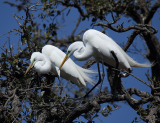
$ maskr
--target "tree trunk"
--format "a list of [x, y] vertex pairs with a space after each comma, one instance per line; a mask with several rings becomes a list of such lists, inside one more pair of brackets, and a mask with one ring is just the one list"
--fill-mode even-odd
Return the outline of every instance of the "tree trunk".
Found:
[[149, 34], [145, 33], [143, 33], [144, 38], [148, 47], [150, 52], [147, 54], [147, 58], [151, 61], [149, 62], [155, 62], [155, 64], [152, 68], [152, 78], [156, 80], [157, 82], [160, 81], [160, 45], [158, 40], [156, 36], [154, 35]]

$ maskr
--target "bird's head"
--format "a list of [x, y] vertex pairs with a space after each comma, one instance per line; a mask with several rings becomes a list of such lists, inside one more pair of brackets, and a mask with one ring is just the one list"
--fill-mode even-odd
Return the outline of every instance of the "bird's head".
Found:
[[76, 51], [80, 53], [83, 49], [84, 46], [82, 41], [77, 41], [73, 43], [68, 47], [68, 49], [66, 55], [59, 68], [59, 71], [63, 65], [72, 54]]
[[30, 61], [31, 62], [25, 74], [27, 74], [30, 69], [34, 66], [37, 61], [41, 61], [42, 59], [41, 55], [43, 55], [39, 52], [36, 52], [32, 53]]

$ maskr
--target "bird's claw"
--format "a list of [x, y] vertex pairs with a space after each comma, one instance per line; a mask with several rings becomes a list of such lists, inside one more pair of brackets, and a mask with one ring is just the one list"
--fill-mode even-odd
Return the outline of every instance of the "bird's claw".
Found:
[[[129, 73], [131, 73], [133, 70], [130, 68], [128, 68], [128, 71], [130, 72], [128, 73], [123, 74], [121, 73], [118, 75], [121, 77], [128, 77], [129, 75]], [[125, 72], [124, 70], [123, 72]]]
[[126, 73], [125, 74], [121, 73], [120, 73], [119, 76], [122, 77], [128, 77], [130, 75]]

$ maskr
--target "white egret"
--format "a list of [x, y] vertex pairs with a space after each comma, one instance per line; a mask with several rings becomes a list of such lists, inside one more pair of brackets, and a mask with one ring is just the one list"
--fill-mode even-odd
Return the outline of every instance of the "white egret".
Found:
[[[73, 54], [74, 58], [81, 61], [86, 60], [93, 56], [96, 60], [99, 74], [99, 80], [95, 86], [95, 87], [92, 88], [91, 91], [101, 82], [101, 77], [99, 67], [99, 63], [100, 59], [102, 61], [103, 73], [103, 78], [104, 76], [104, 71], [103, 62], [114, 67], [116, 66], [116, 64], [115, 55], [117, 58], [119, 63], [118, 68], [121, 69], [131, 72], [131, 67], [142, 67], [146, 68], [147, 67], [151, 67], [151, 65], [149, 64], [141, 64], [132, 59], [131, 57], [126, 54], [123, 50], [116, 42], [106, 35], [96, 30], [92, 29], [90, 29], [85, 32], [83, 36], [83, 43], [85, 44], [85, 48], [84, 45], [80, 45], [80, 42], [78, 41], [74, 43], [71, 44], [68, 48], [66, 56], [63, 61], [59, 69], [61, 69], [61, 68], [67, 59]], [[83, 52], [79, 53], [80, 52], [76, 52], [83, 47]], [[115, 56], [113, 54], [114, 52]]]
[[80, 87], [85, 87], [86, 85], [85, 81], [86, 82], [89, 82], [90, 84], [95, 85], [94, 81], [89, 77], [89, 73], [95, 73], [91, 70], [84, 69], [75, 64], [71, 59], [68, 59], [67, 61], [61, 69], [60, 71], [59, 68], [62, 61], [65, 56], [65, 53], [61, 51], [61, 50], [54, 46], [50, 45], [45, 45], [42, 50], [42, 53], [38, 52], [36, 52], [32, 53], [30, 61], [31, 61], [31, 63], [29, 67], [26, 72], [27, 73], [33, 65], [35, 69], [38, 73], [45, 74], [51, 71], [58, 76], [60, 82], [60, 76], [65, 79], [70, 81]]

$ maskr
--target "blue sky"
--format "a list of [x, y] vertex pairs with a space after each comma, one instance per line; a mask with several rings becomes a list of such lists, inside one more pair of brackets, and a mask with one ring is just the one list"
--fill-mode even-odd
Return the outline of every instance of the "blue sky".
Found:
[[[0, 2], [0, 18], [1, 16], [0, 23], [0, 35], [1, 35], [11, 30], [19, 28], [19, 26], [14, 17], [13, 18], [13, 13], [17, 13], [16, 14], [21, 16], [22, 14], [25, 18], [24, 12], [17, 12], [16, 8], [14, 7], [10, 7], [10, 5], [6, 4], [4, 4], [1, 0]], [[135, 117], [139, 117], [133, 109], [127, 104], [126, 104], [119, 102], [118, 105], [122, 106], [121, 108], [115, 111], [114, 111], [107, 117], [100, 116], [99, 118], [104, 122], [110, 122], [114, 123], [121, 122], [128, 123], [132, 122]], [[79, 16], [79, 12], [77, 15], [77, 10], [73, 8], [72, 7], [71, 11], [68, 16], [64, 16], [67, 20], [65, 24], [68, 25], [65, 27], [61, 29], [64, 31], [58, 31], [58, 35], [60, 38], [64, 38], [69, 34], [70, 34], [75, 25], [77, 20]], [[131, 76], [126, 78], [122, 79], [122, 82], [125, 88], [136, 88], [140, 90], [145, 91], [150, 93], [151, 89], [133, 77]], [[107, 33], [109, 37], [110, 37], [118, 43], [126, 43], [127, 41], [127, 37], [129, 37], [132, 32], [133, 31], [131, 31], [124, 33], [118, 33], [113, 31], [109, 29], [107, 29]], [[152, 71], [148, 68], [131, 68], [133, 69], [133, 73], [132, 74], [138, 77], [143, 80], [143, 81], [148, 82], [146, 77], [145, 74], [147, 70]], [[17, 53], [16, 49], [17, 49], [18, 45], [19, 37], [15, 32], [11, 33], [11, 37], [10, 42], [11, 45], [14, 44], [15, 53]], [[159, 20], [160, 15], [157, 11], [153, 18], [152, 22], [152, 26], [158, 30], [160, 30], [160, 18]], [[89, 20], [85, 19], [87, 20], [81, 22], [76, 33], [77, 34], [80, 30], [85, 29], [90, 29], [91, 19]], [[144, 59], [142, 55], [140, 55], [128, 53], [129, 55], [137, 61], [141, 63], [143, 63], [147, 62], [147, 59]], [[135, 22], [132, 21], [128, 23], [127, 21], [131, 18], [125, 19], [127, 18], [122, 17], [122, 19], [118, 21], [119, 22], [115, 25], [123, 23], [124, 21], [124, 27], [128, 27], [126, 26], [131, 25]], [[0, 37], [0, 46], [3, 46], [5, 43], [9, 34]], [[133, 41], [137, 43], [137, 48], [142, 48], [142, 43], [143, 41], [139, 38], [137, 38]], [[107, 76], [105, 76], [103, 87], [108, 86], [110, 91], [110, 89], [109, 84], [107, 78]], [[84, 66], [82, 65], [86, 62], [80, 62], [76, 61], [76, 63], [80, 66]], [[96, 70], [97, 70], [97, 66], [95, 65], [94, 65], [90, 68]], [[38, 23], [42, 24], [47, 22], [39, 20], [38, 19]], [[101, 105], [102, 109], [108, 105], [108, 103]], [[94, 119], [96, 123], [100, 123], [102, 122], [98, 119]], [[160, 38], [160, 33], [159, 31], [156, 35], [159, 40]], [[110, 22], [113, 19], [109, 16], [107, 18]], [[102, 28], [98, 27], [94, 27], [94, 29], [100, 30]], [[61, 20], [61, 16], [58, 20], [59, 21]], [[21, 45], [22, 49], [25, 47]], [[0, 54], [2, 52], [1, 48], [0, 50]], [[132, 45], [130, 49], [133, 49]], [[138, 98], [134, 96], [137, 100]], [[143, 123], [143, 121], [138, 122]], [[8, 44], [6, 44], [7, 48]]]

